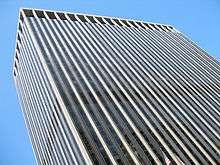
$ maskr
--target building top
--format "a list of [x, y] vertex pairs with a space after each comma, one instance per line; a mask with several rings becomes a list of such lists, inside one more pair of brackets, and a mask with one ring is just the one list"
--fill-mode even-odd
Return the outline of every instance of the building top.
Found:
[[153, 30], [169, 32], [178, 32], [173, 26], [169, 25], [140, 21], [128, 19], [124, 19], [112, 17], [102, 16], [92, 15], [79, 13], [75, 13], [56, 11], [45, 10], [39, 9], [35, 9], [21, 8], [19, 14], [19, 18], [16, 37], [16, 42], [15, 51], [13, 72], [14, 78], [17, 74], [17, 68], [19, 61], [20, 46], [22, 30], [22, 25], [26, 17], [42, 18], [49, 19], [65, 20], [83, 22], [93, 23], [110, 25], [115, 26], [122, 26], [134, 28], [140, 28], [149, 30]]

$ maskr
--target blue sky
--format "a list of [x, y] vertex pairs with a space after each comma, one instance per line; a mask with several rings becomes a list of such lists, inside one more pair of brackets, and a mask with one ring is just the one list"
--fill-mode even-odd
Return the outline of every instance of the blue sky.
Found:
[[216, 59], [220, 59], [220, 0], [186, 0], [182, 1], [174, 0], [154, 0], [150, 1], [146, 0], [135, 0], [131, 1], [119, 0], [111, 0], [107, 1], [101, 0], [64, 0], [60, 1], [56, 0], [0, 0], [0, 131], [0, 165], [4, 165], [19, 164], [26, 165], [36, 164], [21, 111], [18, 101], [12, 76], [12, 69], [15, 41], [19, 7], [27, 7], [75, 12], [80, 12], [84, 13], [134, 19], [146, 21], [171, 24], [189, 37]]

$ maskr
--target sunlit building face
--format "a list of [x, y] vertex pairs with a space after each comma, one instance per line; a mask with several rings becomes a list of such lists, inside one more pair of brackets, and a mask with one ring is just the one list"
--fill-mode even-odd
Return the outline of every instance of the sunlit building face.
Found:
[[168, 164], [220, 164], [220, 143], [219, 139], [220, 127], [220, 96], [220, 66], [218, 62], [172, 26], [153, 23], [89, 15], [28, 9], [21, 9], [17, 33], [16, 48], [13, 73], [17, 91], [37, 162], [41, 164]]

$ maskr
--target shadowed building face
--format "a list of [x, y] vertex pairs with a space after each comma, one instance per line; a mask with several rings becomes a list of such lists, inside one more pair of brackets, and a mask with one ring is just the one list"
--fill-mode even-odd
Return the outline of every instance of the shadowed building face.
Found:
[[106, 17], [29, 9], [21, 9], [18, 28], [13, 72], [17, 90], [37, 161], [40, 164], [156, 164], [166, 163], [187, 164], [220, 164], [220, 145], [219, 141], [220, 125], [219, 104], [220, 70], [219, 63], [172, 26]]

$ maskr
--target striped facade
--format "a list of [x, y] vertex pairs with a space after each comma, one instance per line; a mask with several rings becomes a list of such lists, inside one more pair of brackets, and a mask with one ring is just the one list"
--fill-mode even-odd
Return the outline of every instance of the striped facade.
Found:
[[218, 61], [214, 59], [185, 36], [170, 25], [157, 24], [138, 21], [87, 15], [29, 9], [21, 9], [18, 27], [13, 71], [16, 87], [33, 148], [38, 164], [157, 164], [164, 164], [169, 161], [173, 164], [220, 164], [220, 66]]

